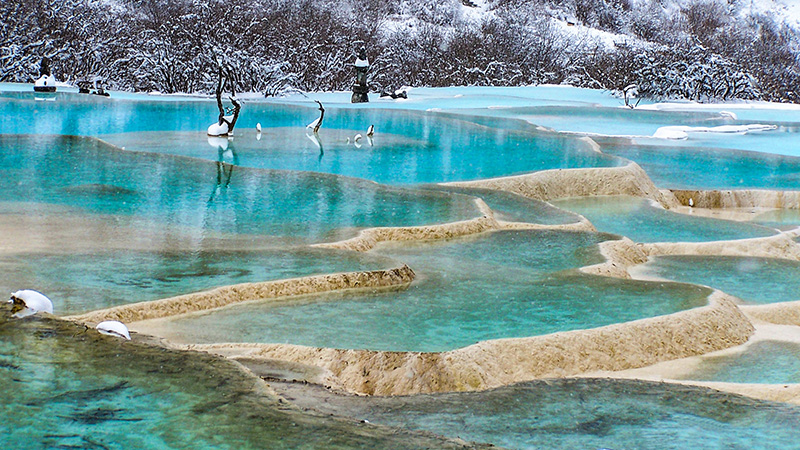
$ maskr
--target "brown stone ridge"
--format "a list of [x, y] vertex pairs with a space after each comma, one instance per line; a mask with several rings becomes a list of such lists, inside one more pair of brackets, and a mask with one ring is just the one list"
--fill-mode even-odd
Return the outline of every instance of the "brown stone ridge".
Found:
[[707, 306], [673, 314], [592, 329], [556, 333], [542, 336], [484, 341], [464, 348], [437, 353], [368, 351], [309, 347], [277, 344], [223, 344], [193, 345], [188, 348], [224, 354], [228, 356], [279, 360], [322, 368], [336, 387], [367, 395], [399, 395], [425, 393], [481, 390], [535, 379], [572, 376], [594, 371], [616, 371], [647, 366], [658, 362], [702, 354], [739, 345], [747, 341], [754, 331], [753, 327], [727, 294], [714, 291]]
[[686, 206], [690, 206], [690, 198], [694, 207], [715, 209], [722, 208], [745, 208], [749, 207], [766, 208], [795, 209], [800, 208], [800, 191], [760, 190], [745, 190], [671, 190], [680, 204]]
[[512, 192], [526, 197], [543, 201], [572, 197], [625, 195], [649, 198], [668, 208], [679, 205], [668, 191], [659, 190], [641, 167], [633, 161], [624, 166], [612, 167], [545, 170], [522, 175], [465, 182], [444, 183], [444, 185], [464, 187], [485, 188]]
[[415, 277], [414, 271], [406, 265], [401, 267], [384, 270], [353, 272], [311, 276], [290, 279], [253, 283], [247, 283], [221, 287], [206, 291], [178, 296], [160, 300], [130, 304], [91, 312], [66, 318], [92, 324], [107, 320], [116, 320], [129, 323], [143, 320], [161, 318], [212, 309], [246, 301], [312, 294], [347, 289], [396, 287], [410, 284]]

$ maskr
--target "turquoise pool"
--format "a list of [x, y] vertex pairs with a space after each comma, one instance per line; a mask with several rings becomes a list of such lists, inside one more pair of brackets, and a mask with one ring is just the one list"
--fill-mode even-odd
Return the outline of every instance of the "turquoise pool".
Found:
[[800, 262], [770, 258], [718, 256], [660, 256], [652, 258], [649, 262], [637, 269], [644, 275], [667, 279], [707, 285], [736, 296], [748, 303], [761, 304], [800, 300]]
[[130, 303], [154, 300], [236, 284], [274, 280], [329, 273], [385, 269], [398, 264], [387, 258], [361, 253], [300, 247], [275, 249], [255, 250], [240, 249], [149, 251], [125, 249], [63, 254], [35, 253], [0, 256], [0, 292], [13, 292], [21, 287], [34, 286], [53, 300], [55, 313], [59, 315], [75, 314]]
[[[240, 116], [235, 139], [227, 145], [229, 153], [236, 155], [235, 163], [246, 167], [324, 172], [357, 177], [390, 184], [414, 184], [487, 178], [555, 168], [610, 166], [620, 164], [618, 159], [594, 152], [584, 143], [576, 139], [555, 134], [516, 131], [480, 126], [470, 122], [423, 112], [328, 107], [319, 137], [323, 151], [307, 138], [305, 126], [319, 116], [315, 108], [264, 102], [249, 102]], [[126, 149], [191, 156], [216, 161], [220, 158], [217, 148], [210, 145], [204, 131], [217, 118], [216, 105], [213, 101], [142, 101], [118, 100], [68, 93], [53, 94], [54, 101], [35, 101], [33, 92], [5, 92], [0, 100], [0, 134], [57, 134], [101, 136]], [[375, 125], [376, 134], [372, 146], [364, 137], [360, 148], [353, 143], [356, 134], [365, 134], [369, 125]], [[255, 123], [264, 125], [261, 141], [256, 139]]]
[[234, 235], [261, 235], [299, 243], [330, 241], [352, 236], [362, 227], [423, 225], [470, 219], [481, 215], [472, 197], [438, 192], [387, 187], [369, 181], [312, 172], [296, 172], [250, 169], [190, 158], [119, 150], [94, 139], [63, 136], [34, 136], [0, 135], [0, 202], [20, 202], [66, 206], [90, 213], [134, 218], [165, 227], [189, 228]]
[[770, 236], [778, 233], [775, 229], [754, 224], [694, 216], [672, 212], [652, 205], [650, 201], [642, 198], [619, 196], [603, 196], [560, 200], [552, 202], [555, 206], [584, 215], [599, 231], [613, 233], [628, 237], [636, 242], [696, 242], [741, 239]]
[[409, 264], [419, 277], [408, 289], [398, 292], [369, 292], [317, 295], [282, 303], [250, 303], [208, 312], [158, 321], [158, 332], [176, 341], [202, 343], [235, 342], [291, 343], [312, 346], [400, 351], [446, 351], [489, 339], [532, 336], [562, 331], [595, 327], [679, 311], [707, 304], [708, 289], [685, 284], [644, 282], [586, 275], [569, 269], [603, 261], [594, 244], [609, 238], [604, 234], [548, 231], [505, 231], [446, 242], [398, 245], [379, 249], [376, 253]]
[[741, 383], [777, 384], [800, 383], [800, 344], [789, 342], [768, 340], [756, 342], [750, 345], [740, 353], [722, 356], [706, 357], [692, 373], [685, 375], [684, 379]]
[[[600, 140], [604, 152], [635, 161], [645, 170], [657, 186], [665, 188], [682, 189], [763, 189], [796, 190], [800, 189], [800, 157], [752, 152], [718, 147], [714, 145], [705, 147], [698, 146], [676, 147], [642, 144], [633, 145], [629, 143], [623, 144], [613, 140]], [[767, 147], [781, 146], [782, 144], [763, 135], [760, 139], [765, 139]], [[800, 142], [800, 137], [796, 133], [789, 138], [794, 142]]]
[[435, 438], [400, 430], [391, 430], [301, 411], [280, 402], [231, 363], [199, 353], [173, 351], [105, 336], [74, 323], [36, 317], [9, 321], [10, 308], [4, 304], [0, 309], [0, 390], [4, 394], [0, 407], [0, 441], [6, 449], [40, 448], [133, 449], [162, 450], [184, 448], [231, 449], [275, 449], [452, 448], [457, 446]]

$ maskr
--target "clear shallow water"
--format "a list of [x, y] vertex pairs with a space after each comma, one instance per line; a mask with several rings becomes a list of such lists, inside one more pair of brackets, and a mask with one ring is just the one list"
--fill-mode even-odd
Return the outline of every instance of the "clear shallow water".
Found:
[[753, 222], [782, 229], [791, 229], [800, 226], [800, 210], [795, 210], [784, 209], [780, 210], [776, 210], [763, 213], [752, 219]]
[[758, 341], [749, 346], [741, 353], [723, 356], [705, 357], [697, 369], [683, 378], [695, 380], [741, 383], [754, 383], [775, 384], [800, 383], [800, 346], [796, 343], [776, 341]]
[[[624, 145], [612, 140], [601, 140], [603, 151], [609, 154], [633, 160], [643, 168], [656, 185], [663, 188], [684, 189], [765, 189], [796, 190], [800, 189], [800, 158], [796, 157], [709, 147], [672, 147], [649, 145]], [[780, 142], [768, 141], [767, 147], [780, 147]], [[796, 142], [800, 142], [800, 134], [792, 138]], [[767, 140], [767, 133], [762, 137]]]
[[666, 279], [707, 285], [736, 296], [749, 303], [764, 304], [778, 302], [800, 300], [800, 262], [769, 258], [736, 257], [722, 256], [659, 256], [653, 258], [640, 268], [642, 274]]
[[0, 257], [0, 292], [13, 292], [20, 289], [34, 286], [54, 301], [55, 315], [73, 314], [130, 303], [153, 300], [229, 285], [329, 273], [384, 269], [394, 265], [388, 258], [353, 252], [305, 248], [282, 248], [273, 250], [249, 251], [222, 250], [155, 252], [132, 250], [102, 251], [90, 253], [50, 254], [20, 254]]
[[619, 196], [606, 196], [604, 197], [588, 197], [562, 200], [551, 202], [556, 206], [578, 213], [586, 217], [599, 231], [613, 233], [628, 237], [636, 242], [696, 242], [741, 239], [769, 236], [778, 233], [774, 229], [752, 224], [679, 214], [653, 206], [647, 199]]
[[157, 329], [170, 339], [186, 342], [248, 342], [287, 343], [326, 347], [403, 351], [445, 351], [490, 339], [531, 336], [561, 331], [588, 328], [674, 312], [705, 305], [710, 290], [686, 284], [640, 282], [585, 275], [563, 270], [603, 261], [593, 244], [609, 237], [601, 234], [542, 231], [507, 231], [482, 235], [474, 238], [424, 245], [408, 244], [383, 248], [378, 253], [408, 263], [419, 277], [409, 289], [397, 292], [326, 294], [280, 304], [272, 302], [244, 304], [206, 313], [161, 321]]
[[[254, 129], [237, 129], [237, 137], [231, 141], [209, 140], [203, 131], [128, 133], [102, 136], [104, 140], [127, 149], [190, 156], [213, 160], [220, 160], [247, 167], [324, 172], [367, 179], [386, 184], [418, 184], [489, 178], [557, 168], [592, 167], [618, 165], [618, 159], [590, 151], [589, 145], [574, 138], [482, 127], [469, 123], [406, 112], [363, 110], [341, 110], [326, 113], [325, 128], [321, 129], [317, 137], [309, 136], [303, 126], [265, 128], [259, 141]], [[376, 124], [375, 138], [362, 137], [356, 146], [355, 135], [364, 135], [369, 124]], [[334, 112], [344, 117], [337, 124], [328, 122], [328, 116]]]
[[484, 392], [460, 393], [379, 398], [339, 397], [324, 396], [327, 411], [343, 410], [358, 417], [366, 417], [372, 422], [431, 431], [468, 440], [488, 441], [505, 449], [614, 449], [637, 450], [663, 449], [762, 450], [796, 447], [800, 429], [800, 408], [785, 404], [764, 402], [702, 388], [641, 381], [597, 379], [568, 379], [528, 382]]
[[[357, 177], [390, 184], [413, 184], [486, 178], [554, 168], [589, 167], [617, 165], [615, 158], [595, 153], [584, 143], [570, 137], [483, 127], [469, 122], [422, 112], [355, 108], [327, 108], [324, 122], [319, 134], [323, 152], [305, 136], [306, 125], [318, 117], [317, 108], [262, 102], [250, 102], [244, 106], [238, 123], [237, 138], [227, 148], [236, 155], [236, 164], [259, 168], [317, 171]], [[109, 136], [111, 141], [129, 149], [203, 157], [215, 161], [219, 160], [217, 148], [209, 146], [204, 130], [218, 117], [214, 101], [128, 101], [66, 93], [50, 94], [55, 101], [35, 101], [33, 92], [3, 92], [0, 96], [0, 134], [63, 134], [89, 136], [137, 132], [126, 136]], [[360, 148], [346, 142], [346, 138], [365, 133], [373, 123], [376, 131], [374, 146], [369, 146], [365, 137]], [[265, 126], [261, 141], [255, 139], [256, 122]]]
[[513, 193], [488, 189], [468, 188], [445, 186], [425, 186], [433, 190], [457, 193], [479, 197], [491, 208], [498, 220], [517, 222], [523, 222], [554, 225], [580, 222], [580, 217], [573, 213], [553, 206], [544, 202], [527, 198]]
[[188, 158], [124, 151], [90, 138], [0, 135], [0, 202], [21, 202], [55, 204], [80, 209], [91, 213], [133, 217], [168, 226], [237, 234], [276, 236], [301, 242], [314, 242], [339, 239], [342, 234], [353, 235], [356, 228], [378, 226], [408, 226], [456, 221], [481, 216], [472, 198], [461, 195], [385, 187], [368, 181], [310, 172], [306, 173], [249, 169]]
[[22, 320], [8, 321], [10, 310], [5, 304], [0, 309], [0, 390], [3, 394], [0, 410], [0, 442], [3, 448], [153, 449], [203, 448], [226, 449], [284, 449], [455, 448], [452, 444], [402, 431], [378, 429], [367, 425], [304, 413], [280, 403], [229, 362], [200, 353], [177, 352], [104, 336], [73, 323], [35, 317]]

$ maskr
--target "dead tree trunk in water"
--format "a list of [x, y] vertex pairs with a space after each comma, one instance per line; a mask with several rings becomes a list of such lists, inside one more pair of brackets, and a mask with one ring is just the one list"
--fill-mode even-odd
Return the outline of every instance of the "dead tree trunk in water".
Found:
[[[228, 135], [232, 134], [240, 112], [241, 105], [236, 98], [236, 84], [235, 79], [229, 70], [226, 77], [223, 76], [223, 70], [221, 66], [219, 69], [219, 77], [216, 92], [216, 98], [219, 111], [218, 125], [227, 124], [228, 128]], [[226, 83], [230, 85], [231, 95], [229, 99], [233, 105], [232, 108], [224, 106], [222, 102], [222, 88], [225, 83]], [[225, 82], [223, 82], [223, 78], [225, 78]]]
[[325, 110], [321, 102], [317, 100], [314, 101], [319, 105], [320, 116], [313, 130], [314, 133], [317, 133], [322, 124], [324, 116]]

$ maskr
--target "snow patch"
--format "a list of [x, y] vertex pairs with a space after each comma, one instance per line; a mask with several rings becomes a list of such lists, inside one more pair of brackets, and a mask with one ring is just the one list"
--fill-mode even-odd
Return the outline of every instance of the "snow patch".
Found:
[[229, 130], [226, 122], [221, 123], [223, 124], [215, 123], [211, 124], [208, 128], [207, 133], [210, 136], [226, 136]]
[[768, 131], [777, 129], [777, 126], [764, 124], [751, 124], [747, 125], [726, 125], [714, 127], [669, 126], [661, 127], [652, 135], [656, 138], [678, 140], [688, 139], [690, 133], [712, 133], [735, 134], [746, 134], [756, 132]]

